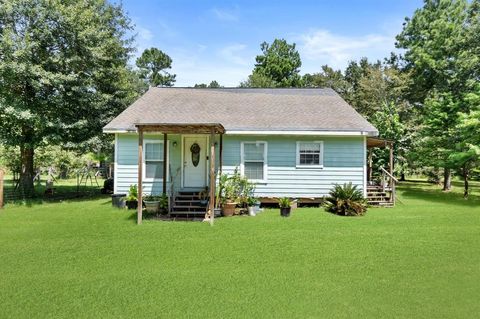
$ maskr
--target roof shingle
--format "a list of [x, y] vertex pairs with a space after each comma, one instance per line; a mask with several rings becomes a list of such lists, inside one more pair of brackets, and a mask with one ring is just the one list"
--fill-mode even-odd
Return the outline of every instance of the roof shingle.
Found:
[[378, 131], [348, 104], [332, 89], [260, 89], [229, 88], [215, 89], [172, 88], [150, 88], [147, 92], [107, 125], [103, 128], [105, 132], [120, 131], [135, 131], [135, 124], [191, 124], [218, 123], [223, 125], [227, 131], [331, 131], [364, 132], [370, 135], [377, 135]]

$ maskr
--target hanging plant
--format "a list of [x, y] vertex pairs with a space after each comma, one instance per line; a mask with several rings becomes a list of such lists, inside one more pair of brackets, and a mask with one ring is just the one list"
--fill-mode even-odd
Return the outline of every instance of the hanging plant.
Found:
[[201, 150], [200, 146], [196, 143], [193, 143], [190, 149], [192, 158], [192, 164], [196, 167], [198, 166], [200, 158], [200, 150]]

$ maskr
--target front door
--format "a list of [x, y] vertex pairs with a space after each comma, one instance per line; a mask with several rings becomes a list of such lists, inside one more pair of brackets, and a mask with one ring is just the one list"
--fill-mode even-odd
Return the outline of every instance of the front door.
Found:
[[206, 169], [207, 160], [206, 156], [207, 146], [207, 136], [184, 136], [183, 173], [183, 186], [186, 188], [203, 188], [207, 186]]

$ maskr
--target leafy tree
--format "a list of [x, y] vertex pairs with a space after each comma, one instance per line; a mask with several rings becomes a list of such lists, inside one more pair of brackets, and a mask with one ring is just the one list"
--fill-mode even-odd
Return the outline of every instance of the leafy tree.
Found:
[[221, 88], [220, 84], [217, 81], [213, 80], [208, 85], [204, 83], [199, 84], [195, 84], [194, 87], [195, 88]]
[[302, 83], [304, 87], [310, 87], [331, 88], [342, 96], [346, 96], [350, 89], [350, 84], [346, 80], [344, 76], [340, 70], [335, 70], [327, 65], [323, 65], [321, 72], [310, 74], [305, 74], [302, 78]]
[[406, 19], [402, 32], [397, 37], [397, 47], [404, 49], [405, 70], [409, 71], [412, 77], [410, 92], [410, 101], [424, 105], [424, 116], [422, 134], [424, 143], [421, 148], [426, 153], [431, 153], [435, 156], [422, 156], [434, 166], [441, 165], [444, 169], [444, 190], [450, 190], [451, 169], [456, 165], [449, 158], [454, 151], [456, 146], [461, 140], [461, 136], [452, 135], [459, 122], [458, 112], [468, 113], [470, 106], [464, 99], [465, 94], [469, 91], [472, 75], [469, 69], [478, 59], [472, 50], [468, 49], [467, 36], [472, 28], [468, 20], [469, 4], [466, 0], [447, 1], [443, 0], [426, 0], [423, 7], [415, 11], [411, 19]]
[[172, 65], [172, 59], [168, 55], [157, 48], [152, 48], [144, 50], [140, 57], [136, 60], [136, 64], [140, 71], [140, 75], [142, 79], [152, 87], [163, 86], [169, 87], [173, 85], [175, 81], [176, 75], [168, 73], [165, 69], [170, 69]]
[[101, 133], [102, 127], [129, 104], [135, 94], [130, 82], [131, 72], [127, 67], [127, 62], [132, 51], [130, 38], [126, 38], [126, 34], [132, 29], [130, 21], [125, 15], [121, 7], [102, 0], [68, 1], [24, 0], [10, 0], [0, 5], [0, 125], [0, 142], [13, 146], [19, 146], [21, 157], [20, 188], [26, 195], [33, 194], [34, 152], [37, 147], [45, 143], [79, 143]]
[[288, 44], [286, 40], [282, 39], [275, 39], [272, 44], [265, 42], [261, 43], [261, 48], [262, 54], [256, 56], [256, 63], [253, 71], [248, 80], [240, 85], [242, 86], [257, 87], [296, 87], [301, 85], [301, 78], [299, 74], [299, 70], [301, 66], [301, 60], [295, 44]]

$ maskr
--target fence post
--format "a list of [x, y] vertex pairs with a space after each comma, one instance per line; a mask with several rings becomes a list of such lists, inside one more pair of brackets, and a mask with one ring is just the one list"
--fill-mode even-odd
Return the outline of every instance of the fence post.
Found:
[[4, 170], [0, 168], [0, 209], [2, 209], [4, 205], [4, 178], [5, 172]]

